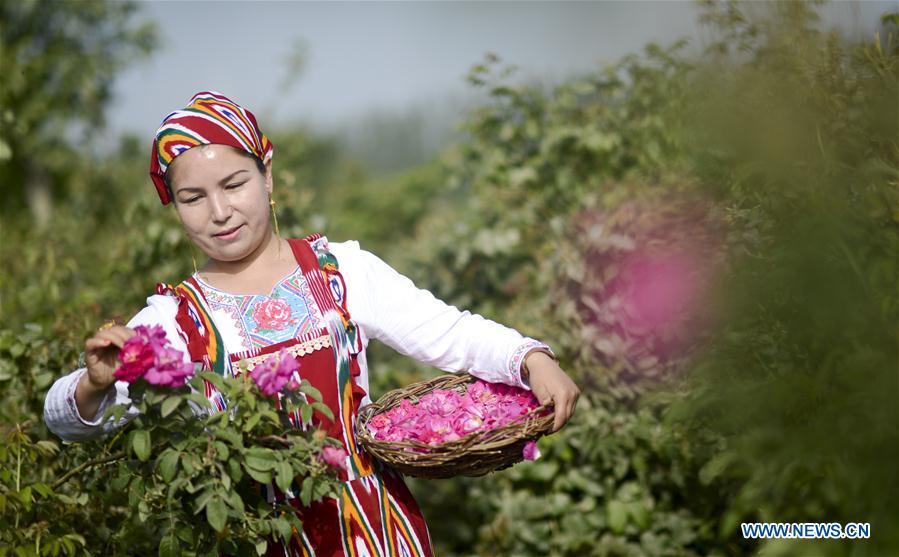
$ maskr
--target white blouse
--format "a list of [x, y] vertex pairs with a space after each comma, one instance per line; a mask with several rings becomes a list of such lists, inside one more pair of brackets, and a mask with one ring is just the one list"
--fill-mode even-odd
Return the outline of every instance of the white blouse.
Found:
[[[527, 353], [536, 348], [550, 349], [543, 343], [521, 335], [518, 331], [445, 303], [426, 290], [417, 288], [413, 283], [372, 253], [361, 249], [357, 240], [329, 244], [330, 251], [337, 259], [346, 287], [346, 304], [351, 317], [357, 324], [363, 347], [358, 356], [360, 370], [359, 385], [368, 392], [369, 384], [365, 349], [370, 339], [377, 339], [404, 355], [452, 373], [464, 371], [487, 381], [529, 388], [521, 376], [521, 365]], [[84, 419], [78, 412], [74, 397], [76, 385], [87, 368], [80, 368], [54, 382], [46, 397], [43, 417], [49, 429], [65, 441], [83, 441], [100, 435], [122, 425], [136, 415], [136, 409], [130, 406], [121, 424], [102, 420], [103, 413], [110, 404], [130, 404], [127, 383], [119, 381], [102, 402], [94, 420]], [[188, 359], [187, 350], [176, 325], [177, 299], [171, 296], [153, 295], [147, 298], [147, 305], [127, 323], [128, 328], [143, 325], [162, 325], [172, 347], [181, 350]], [[251, 341], [232, 315], [220, 307], [212, 309], [212, 317], [221, 335], [227, 352], [235, 353], [248, 349]], [[216, 289], [204, 284], [207, 295]], [[362, 404], [371, 402], [367, 394]]]

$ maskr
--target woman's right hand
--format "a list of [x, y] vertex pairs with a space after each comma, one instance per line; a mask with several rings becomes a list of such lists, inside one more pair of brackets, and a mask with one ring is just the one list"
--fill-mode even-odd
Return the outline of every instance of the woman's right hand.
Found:
[[109, 328], [99, 331], [85, 342], [85, 357], [87, 369], [87, 376], [91, 386], [98, 390], [104, 391], [117, 380], [112, 376], [119, 364], [117, 358], [120, 349], [128, 339], [136, 334], [134, 330], [122, 325], [115, 325]]

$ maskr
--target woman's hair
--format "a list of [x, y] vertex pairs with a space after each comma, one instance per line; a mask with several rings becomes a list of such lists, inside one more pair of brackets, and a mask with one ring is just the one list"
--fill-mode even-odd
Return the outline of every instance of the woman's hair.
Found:
[[[226, 145], [230, 149], [239, 154], [253, 160], [259, 172], [264, 176], [266, 173], [266, 167], [264, 162], [259, 157], [252, 153]], [[163, 176], [169, 197], [173, 202], [177, 203], [177, 200], [173, 194], [171, 180], [172, 180], [171, 165]], [[199, 148], [204, 148], [211, 144], [205, 144], [203, 145], [198, 145]]]

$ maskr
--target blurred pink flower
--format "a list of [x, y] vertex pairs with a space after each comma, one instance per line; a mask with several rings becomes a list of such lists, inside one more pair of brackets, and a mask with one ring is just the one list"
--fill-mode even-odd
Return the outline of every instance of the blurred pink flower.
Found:
[[622, 289], [622, 318], [629, 327], [638, 331], [657, 332], [672, 324], [688, 309], [697, 303], [699, 295], [699, 287], [696, 275], [702, 267], [701, 261], [689, 254], [682, 253], [651, 257], [645, 254], [638, 254], [627, 264], [624, 274], [629, 278], [626, 287]]
[[275, 395], [281, 391], [291, 380], [294, 373], [298, 370], [300, 365], [298, 360], [284, 349], [281, 349], [277, 354], [272, 355], [256, 366], [250, 373], [250, 375], [263, 394], [270, 397]]
[[321, 450], [320, 459], [328, 465], [336, 469], [346, 470], [347, 466], [346, 461], [348, 454], [343, 447], [326, 446]]
[[533, 461], [538, 459], [541, 455], [537, 445], [536, 441], [530, 439], [525, 445], [523, 449], [523, 458], [526, 460]]

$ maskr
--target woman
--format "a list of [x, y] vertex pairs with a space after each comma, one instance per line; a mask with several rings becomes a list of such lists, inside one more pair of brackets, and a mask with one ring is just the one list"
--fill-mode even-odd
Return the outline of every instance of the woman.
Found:
[[[167, 115], [156, 134], [151, 155], [151, 176], [163, 205], [172, 202], [190, 241], [209, 257], [205, 265], [177, 287], [160, 284], [146, 306], [125, 325], [104, 326], [85, 343], [86, 366], [58, 380], [47, 394], [45, 417], [48, 427], [67, 442], [89, 439], [122, 425], [99, 420], [108, 405], [128, 403], [127, 384], [114, 379], [118, 351], [138, 325], [162, 325], [172, 346], [216, 373], [232, 374], [239, 359], [255, 364], [285, 348], [301, 360], [301, 375], [319, 389], [337, 419], [327, 433], [342, 443], [348, 454], [341, 496], [298, 509], [305, 528], [288, 548], [274, 548], [272, 554], [346, 555], [364, 547], [371, 555], [432, 555], [427, 529], [420, 510], [398, 474], [371, 461], [356, 445], [354, 428], [357, 409], [369, 400], [365, 348], [372, 337], [400, 352], [447, 371], [467, 371], [483, 379], [532, 389], [539, 401], [555, 403], [554, 431], [562, 427], [572, 414], [580, 391], [554, 361], [548, 346], [501, 325], [439, 301], [354, 242], [332, 243], [322, 236], [285, 240], [270, 225], [269, 210], [274, 217], [272, 166], [273, 146], [259, 129], [253, 114], [216, 92], [195, 94], [186, 108]], [[206, 393], [220, 409], [224, 402], [209, 384]], [[352, 505], [364, 512], [343, 512]], [[386, 497], [392, 505], [381, 506]]]

